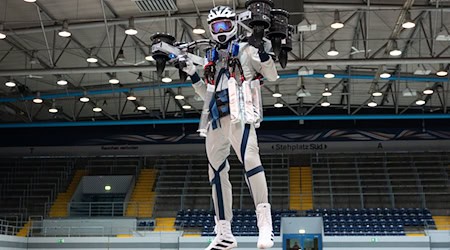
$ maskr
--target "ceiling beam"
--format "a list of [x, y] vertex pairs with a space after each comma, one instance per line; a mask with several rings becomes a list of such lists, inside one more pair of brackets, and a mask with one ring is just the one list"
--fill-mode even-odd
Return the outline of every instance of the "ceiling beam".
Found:
[[[322, 96], [321, 97], [317, 102], [316, 100], [316, 104], [315, 102], [312, 107], [305, 112], [304, 115], [307, 115], [312, 112], [315, 108], [321, 104], [321, 102], [326, 98]], [[345, 79], [343, 79], [340, 81], [332, 87], [330, 88], [330, 92], [331, 92], [337, 88], [338, 87], [345, 82]]]
[[[278, 99], [290, 110], [296, 115], [300, 115], [300, 113], [296, 110], [287, 102], [281, 97], [275, 99]], [[264, 89], [265, 89], [272, 95], [276, 92], [272, 90], [266, 85], [263, 85]]]
[[7, 57], [14, 48], [12, 45], [11, 47], [0, 59], [0, 63]]
[[[288, 64], [287, 69], [297, 69], [303, 66], [310, 67], [322, 67], [326, 65], [341, 66], [363, 66], [394, 65], [429, 64], [450, 63], [450, 57], [444, 57], [440, 58], [385, 58], [363, 59], [347, 59], [325, 60], [310, 60], [290, 61]], [[51, 69], [52, 68], [42, 69], [28, 69], [6, 70], [0, 70], [0, 76], [20, 76], [32, 74], [44, 75], [67, 74], [101, 73], [117, 72], [144, 71], [156, 71], [156, 66], [152, 65], [147, 65], [145, 66], [116, 66], [94, 67], [57, 68]], [[165, 68], [171, 70], [176, 70], [176, 67], [169, 66]], [[28, 56], [32, 56], [30, 54], [26, 53]]]
[[[306, 59], [308, 59], [312, 57], [317, 51], [319, 49], [331, 38], [341, 29], [334, 29], [331, 33], [316, 46], [305, 58]], [[342, 23], [347, 24], [358, 14], [358, 13], [359, 12], [354, 12], [354, 13]]]
[[[369, 99], [368, 97], [361, 105], [360, 104], [358, 108], [354, 110], [351, 114], [354, 115], [363, 108], [365, 107], [365, 105], [374, 97], [371, 95], [369, 95]], [[389, 84], [391, 82], [389, 82], [387, 83], [381, 87], [380, 86], [380, 91], [381, 91], [386, 88]], [[385, 93], [384, 94], [385, 96]]]
[[[319, 9], [333, 11], [336, 9], [349, 11], [354, 10], [363, 11], [396, 10], [404, 9], [402, 5], [382, 5], [370, 4], [370, 10], [367, 9], [367, 5], [363, 4], [311, 4], [305, 3], [305, 9], [307, 9], [306, 13], [310, 10], [315, 12]], [[170, 16], [165, 15], [155, 16], [135, 17], [135, 24], [170, 20], [184, 18], [189, 18], [194, 19], [198, 16], [196, 10], [190, 13], [174, 14]], [[98, 20], [89, 22], [70, 22], [70, 30], [93, 28], [104, 27], [105, 24], [103, 18]], [[39, 26], [29, 28], [24, 28], [9, 30], [8, 33], [19, 35], [24, 34], [30, 34], [42, 32], [42, 28]], [[425, 6], [419, 6], [411, 7], [412, 10], [443, 11], [450, 12], [450, 7], [435, 8], [437, 7], [427, 5]], [[127, 25], [129, 20], [124, 18], [122, 19], [114, 19], [108, 20], [108, 25]], [[52, 31], [61, 29], [61, 25], [53, 23], [44, 27], [46, 31]], [[199, 12], [201, 16], [207, 16], [210, 11]], [[240, 8], [235, 11], [242, 12], [247, 9]], [[303, 14], [305, 13], [297, 13], [293, 12], [292, 15]]]
[[[178, 118], [176, 119], [162, 119], [158, 120], [154, 119], [127, 120], [115, 121], [90, 121], [68, 122], [52, 122], [20, 123], [0, 124], [0, 128], [22, 128], [45, 127], [71, 127], [94, 126], [114, 126], [137, 125], [150, 125], [173, 124], [195, 124], [199, 122], [199, 118]], [[264, 122], [296, 121], [304, 120], [307, 121], [324, 121], [337, 120], [341, 121], [346, 120], [354, 121], [359, 120], [411, 120], [434, 119], [450, 119], [450, 114], [408, 114], [406, 115], [316, 115], [306, 116], [308, 115], [300, 116], [270, 116], [264, 118]]]

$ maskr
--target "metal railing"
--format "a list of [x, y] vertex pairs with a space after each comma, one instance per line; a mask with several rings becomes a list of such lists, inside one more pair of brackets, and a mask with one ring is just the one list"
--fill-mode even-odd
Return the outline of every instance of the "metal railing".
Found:
[[[42, 220], [38, 220], [37, 218], [34, 220], [30, 220], [30, 224], [27, 236], [30, 237], [104, 237], [122, 235], [132, 235], [144, 238], [147, 233], [156, 233], [155, 228], [160, 229], [157, 231], [164, 231], [166, 228], [159, 226], [140, 226], [136, 225], [125, 227], [127, 226], [45, 226]], [[0, 235], [16, 235], [22, 227], [21, 226], [17, 226], [7, 221], [0, 220]], [[429, 235], [429, 232], [436, 229], [435, 225], [426, 224], [422, 227], [405, 227], [405, 234], [420, 234]], [[179, 231], [189, 231], [189, 233], [201, 233], [202, 229], [201, 227], [197, 228], [190, 228], [186, 230], [187, 225], [181, 224], [182, 225], [166, 227], [169, 229], [177, 228], [175, 229]], [[446, 226], [450, 229], [450, 224]]]
[[[154, 207], [154, 202], [68, 202], [67, 207], [68, 216], [73, 217], [123, 217], [127, 216], [134, 217], [149, 217], [149, 211]], [[52, 206], [55, 203], [45, 203], [45, 214], [48, 216]]]
[[[60, 226], [46, 226], [42, 217], [36, 217], [27, 221], [21, 221], [20, 224], [24, 226], [26, 222], [29, 222], [29, 226], [27, 234], [27, 237], [102, 237], [122, 235], [134, 235], [143, 237], [148, 233], [155, 230], [156, 226], [144, 225], [146, 226], [139, 225], [139, 221], [136, 225], [130, 226], [66, 226], [68, 225]], [[0, 219], [0, 235], [8, 235], [12, 236], [16, 235], [23, 227], [9, 221]], [[167, 229], [173, 229], [173, 226], [168, 227], [158, 226], [159, 231], [163, 231]], [[183, 230], [183, 228], [177, 227], [178, 230]]]
[[68, 205], [69, 216], [79, 216], [88, 217], [105, 216], [109, 216], [113, 217], [118, 216], [125, 216], [126, 204], [122, 202], [70, 202]]
[[17, 226], [18, 221], [12, 221], [4, 220], [0, 219], [0, 235], [16, 235], [17, 233], [20, 229], [18, 225]]

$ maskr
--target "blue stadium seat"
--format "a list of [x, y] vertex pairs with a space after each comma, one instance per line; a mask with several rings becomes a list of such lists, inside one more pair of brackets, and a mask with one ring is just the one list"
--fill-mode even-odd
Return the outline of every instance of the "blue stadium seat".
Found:
[[[396, 208], [392, 209], [386, 208], [366, 208], [362, 209], [342, 208], [336, 209], [317, 209], [305, 211], [307, 216], [323, 216], [324, 230], [325, 235], [336, 236], [343, 235], [350, 236], [373, 235], [377, 236], [390, 235], [405, 235], [404, 226], [413, 226], [434, 225], [434, 222], [428, 209], [416, 208]], [[181, 210], [177, 213], [176, 226], [193, 227], [198, 227], [203, 228], [202, 235], [214, 235], [214, 211], [200, 210], [196, 209], [192, 210]], [[237, 235], [248, 236], [252, 236], [257, 235], [256, 216], [253, 210], [249, 209], [234, 209], [234, 219], [232, 222], [233, 230]], [[281, 222], [282, 217], [296, 216], [297, 212], [285, 209], [281, 210], [272, 210], [272, 217], [275, 235], [279, 235]]]

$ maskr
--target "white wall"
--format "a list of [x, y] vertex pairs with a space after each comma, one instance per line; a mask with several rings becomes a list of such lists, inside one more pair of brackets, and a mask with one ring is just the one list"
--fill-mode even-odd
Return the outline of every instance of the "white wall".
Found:
[[45, 219], [43, 222], [43, 227], [45, 235], [50, 236], [65, 235], [80, 236], [99, 236], [106, 235], [129, 234], [136, 230], [137, 220], [136, 218], [130, 218], [124, 217], [122, 218], [115, 218], [113, 219], [109, 218], [101, 219], [103, 218], [93, 219], [72, 218], [58, 219]]
[[366, 250], [384, 249], [389, 250], [393, 249], [398, 250], [430, 250], [430, 237], [426, 236], [420, 237], [394, 236], [367, 236], [341, 237], [332, 236], [330, 237], [323, 237], [323, 244], [324, 250], [345, 250], [349, 249]]
[[4, 235], [0, 235], [0, 249], [3, 250], [11, 250], [26, 249], [27, 245], [27, 238], [23, 237], [10, 236]]
[[[127, 193], [132, 182], [133, 176], [86, 176], [82, 178], [83, 194], [103, 194], [107, 193], [116, 194], [123, 194]], [[107, 185], [111, 185], [111, 191], [105, 191], [104, 187]]]
[[[186, 237], [180, 237], [179, 241], [180, 245], [179, 250], [197, 250], [206, 248], [209, 244], [209, 242], [215, 237], [202, 237], [198, 238]], [[236, 237], [238, 242], [238, 246], [235, 250], [252, 250], [257, 249], [256, 245], [257, 237]], [[278, 237], [274, 237], [274, 245], [273, 250], [282, 250], [282, 238], [277, 236]]]
[[431, 230], [427, 232], [431, 240], [431, 250], [450, 250], [450, 230], [448, 231], [443, 231]]
[[[159, 233], [153, 232], [142, 235], [143, 237], [126, 238], [106, 237], [75, 237], [71, 238], [59, 237], [33, 237], [27, 238], [11, 236], [4, 236], [0, 235], [0, 250], [14, 250], [23, 249], [46, 250], [50, 249], [61, 250], [65, 249], [78, 250], [84, 249], [93, 250], [100, 250], [113, 248], [117, 250], [140, 249], [195, 250], [202, 249], [208, 245], [208, 241], [214, 237], [207, 237], [189, 238], [179, 237], [181, 232], [165, 233]], [[450, 250], [450, 231], [429, 231], [430, 236], [420, 237], [393, 237], [389, 236], [369, 237], [324, 237], [324, 250], [373, 250], [377, 249], [396, 250]], [[245, 250], [256, 249], [256, 237], [238, 237], [238, 246], [237, 250]], [[281, 249], [281, 237], [275, 237], [275, 246], [272, 250], [277, 250]], [[377, 238], [377, 242], [372, 242], [372, 238]], [[57, 243], [63, 238], [64, 243]]]

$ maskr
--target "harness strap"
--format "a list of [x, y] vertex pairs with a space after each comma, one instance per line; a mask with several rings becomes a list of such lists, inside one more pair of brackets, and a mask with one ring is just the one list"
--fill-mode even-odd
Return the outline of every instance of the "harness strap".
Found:
[[224, 206], [223, 194], [221, 185], [220, 172], [224, 170], [226, 166], [227, 160], [225, 160], [221, 165], [218, 170], [215, 170], [213, 166], [210, 163], [209, 165], [213, 171], [214, 173], [214, 177], [211, 181], [210, 183], [213, 187], [214, 184], [216, 190], [219, 213], [219, 219], [224, 221], [225, 217]]

